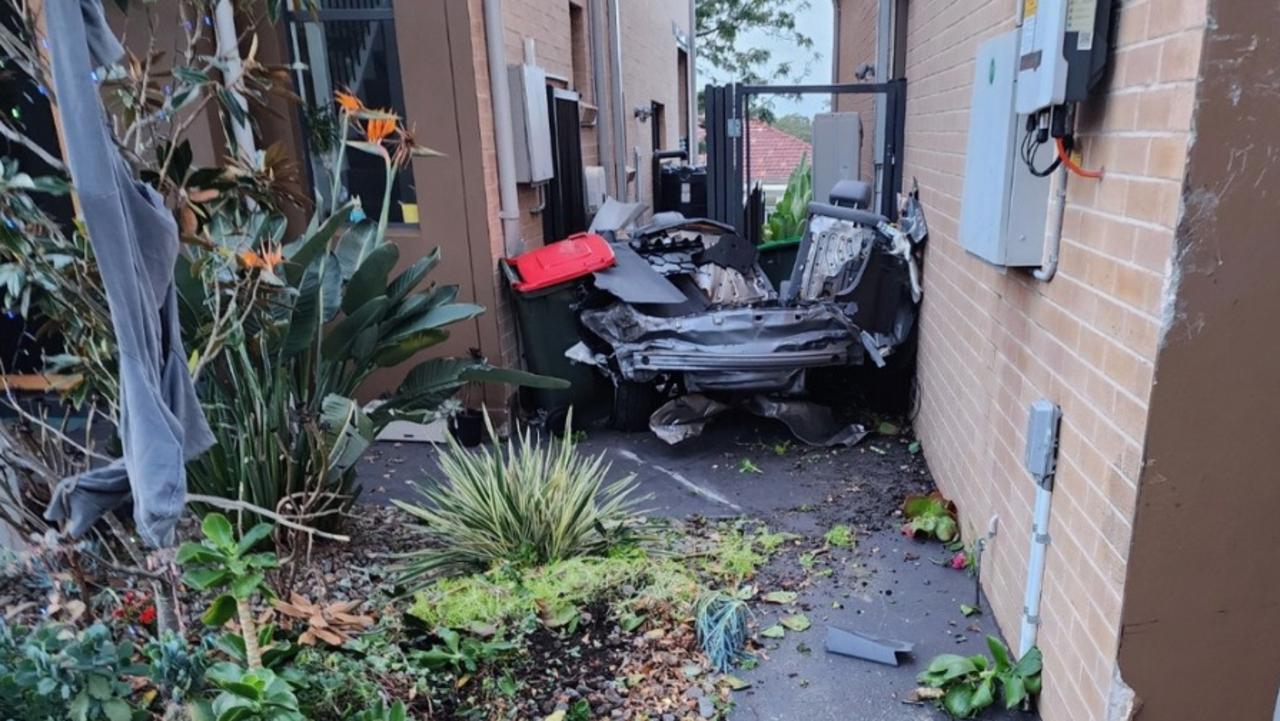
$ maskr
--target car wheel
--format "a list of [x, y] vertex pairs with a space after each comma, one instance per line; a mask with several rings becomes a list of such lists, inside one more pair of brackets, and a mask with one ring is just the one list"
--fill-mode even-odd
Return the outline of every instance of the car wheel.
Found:
[[640, 431], [648, 429], [649, 417], [659, 405], [660, 397], [656, 388], [650, 383], [641, 383], [623, 380], [618, 383], [615, 390], [611, 425], [616, 429], [624, 431]]

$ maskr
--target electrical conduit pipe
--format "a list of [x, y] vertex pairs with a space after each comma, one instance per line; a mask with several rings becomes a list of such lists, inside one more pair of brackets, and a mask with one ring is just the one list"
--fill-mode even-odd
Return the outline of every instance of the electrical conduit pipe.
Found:
[[505, 32], [501, 0], [483, 0], [483, 10], [491, 101], [493, 114], [497, 163], [499, 202], [499, 215], [502, 225], [505, 251], [508, 256], [517, 255], [523, 251], [523, 242], [520, 234], [518, 197], [515, 175], [515, 160], [510, 93], [505, 48]]
[[1036, 279], [1045, 282], [1052, 280], [1056, 274], [1059, 262], [1060, 248], [1064, 224], [1069, 174], [1067, 169], [1064, 165], [1055, 172], [1055, 189], [1051, 197], [1045, 232], [1046, 242], [1046, 253], [1044, 262], [1033, 274]]

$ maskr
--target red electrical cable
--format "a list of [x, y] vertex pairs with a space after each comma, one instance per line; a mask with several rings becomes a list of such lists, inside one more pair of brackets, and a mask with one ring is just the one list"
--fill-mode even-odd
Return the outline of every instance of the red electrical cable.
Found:
[[1056, 143], [1057, 153], [1059, 158], [1068, 170], [1077, 175], [1085, 178], [1096, 179], [1101, 179], [1104, 174], [1103, 170], [1092, 171], [1084, 169], [1074, 162], [1066, 150], [1063, 138], [1057, 138]]

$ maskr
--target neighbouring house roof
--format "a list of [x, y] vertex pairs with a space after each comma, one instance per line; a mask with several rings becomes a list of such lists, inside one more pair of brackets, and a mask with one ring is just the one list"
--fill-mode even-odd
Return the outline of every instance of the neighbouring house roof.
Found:
[[749, 125], [750, 139], [750, 180], [766, 183], [786, 183], [792, 172], [807, 155], [812, 162], [812, 148], [811, 144], [761, 120], [753, 119]]
[[[770, 184], [785, 184], [796, 167], [806, 155], [812, 164], [812, 148], [811, 144], [759, 119], [753, 119], [750, 123], [750, 135], [751, 165], [750, 180]], [[705, 129], [700, 127], [698, 131], [698, 138], [700, 142], [705, 140]], [[706, 157], [704, 153], [699, 155], [699, 163], [706, 164]]]

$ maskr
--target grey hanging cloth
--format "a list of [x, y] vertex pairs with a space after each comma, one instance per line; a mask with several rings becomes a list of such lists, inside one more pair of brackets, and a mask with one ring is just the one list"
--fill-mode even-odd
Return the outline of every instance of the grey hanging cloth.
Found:
[[180, 246], [176, 223], [157, 192], [134, 178], [111, 137], [97, 84], [99, 69], [115, 63], [125, 52], [105, 22], [100, 0], [47, 0], [44, 4], [58, 115], [62, 124], [68, 164], [106, 292], [117, 343], [120, 384], [120, 431], [124, 456], [110, 464], [61, 481], [44, 516], [51, 521], [69, 521], [69, 534], [78, 538], [100, 517], [132, 500], [137, 529], [144, 541], [155, 548], [174, 544], [174, 527], [184, 511], [186, 500], [185, 462], [211, 446], [214, 440], [198, 403], [182, 346], [173, 273]]

